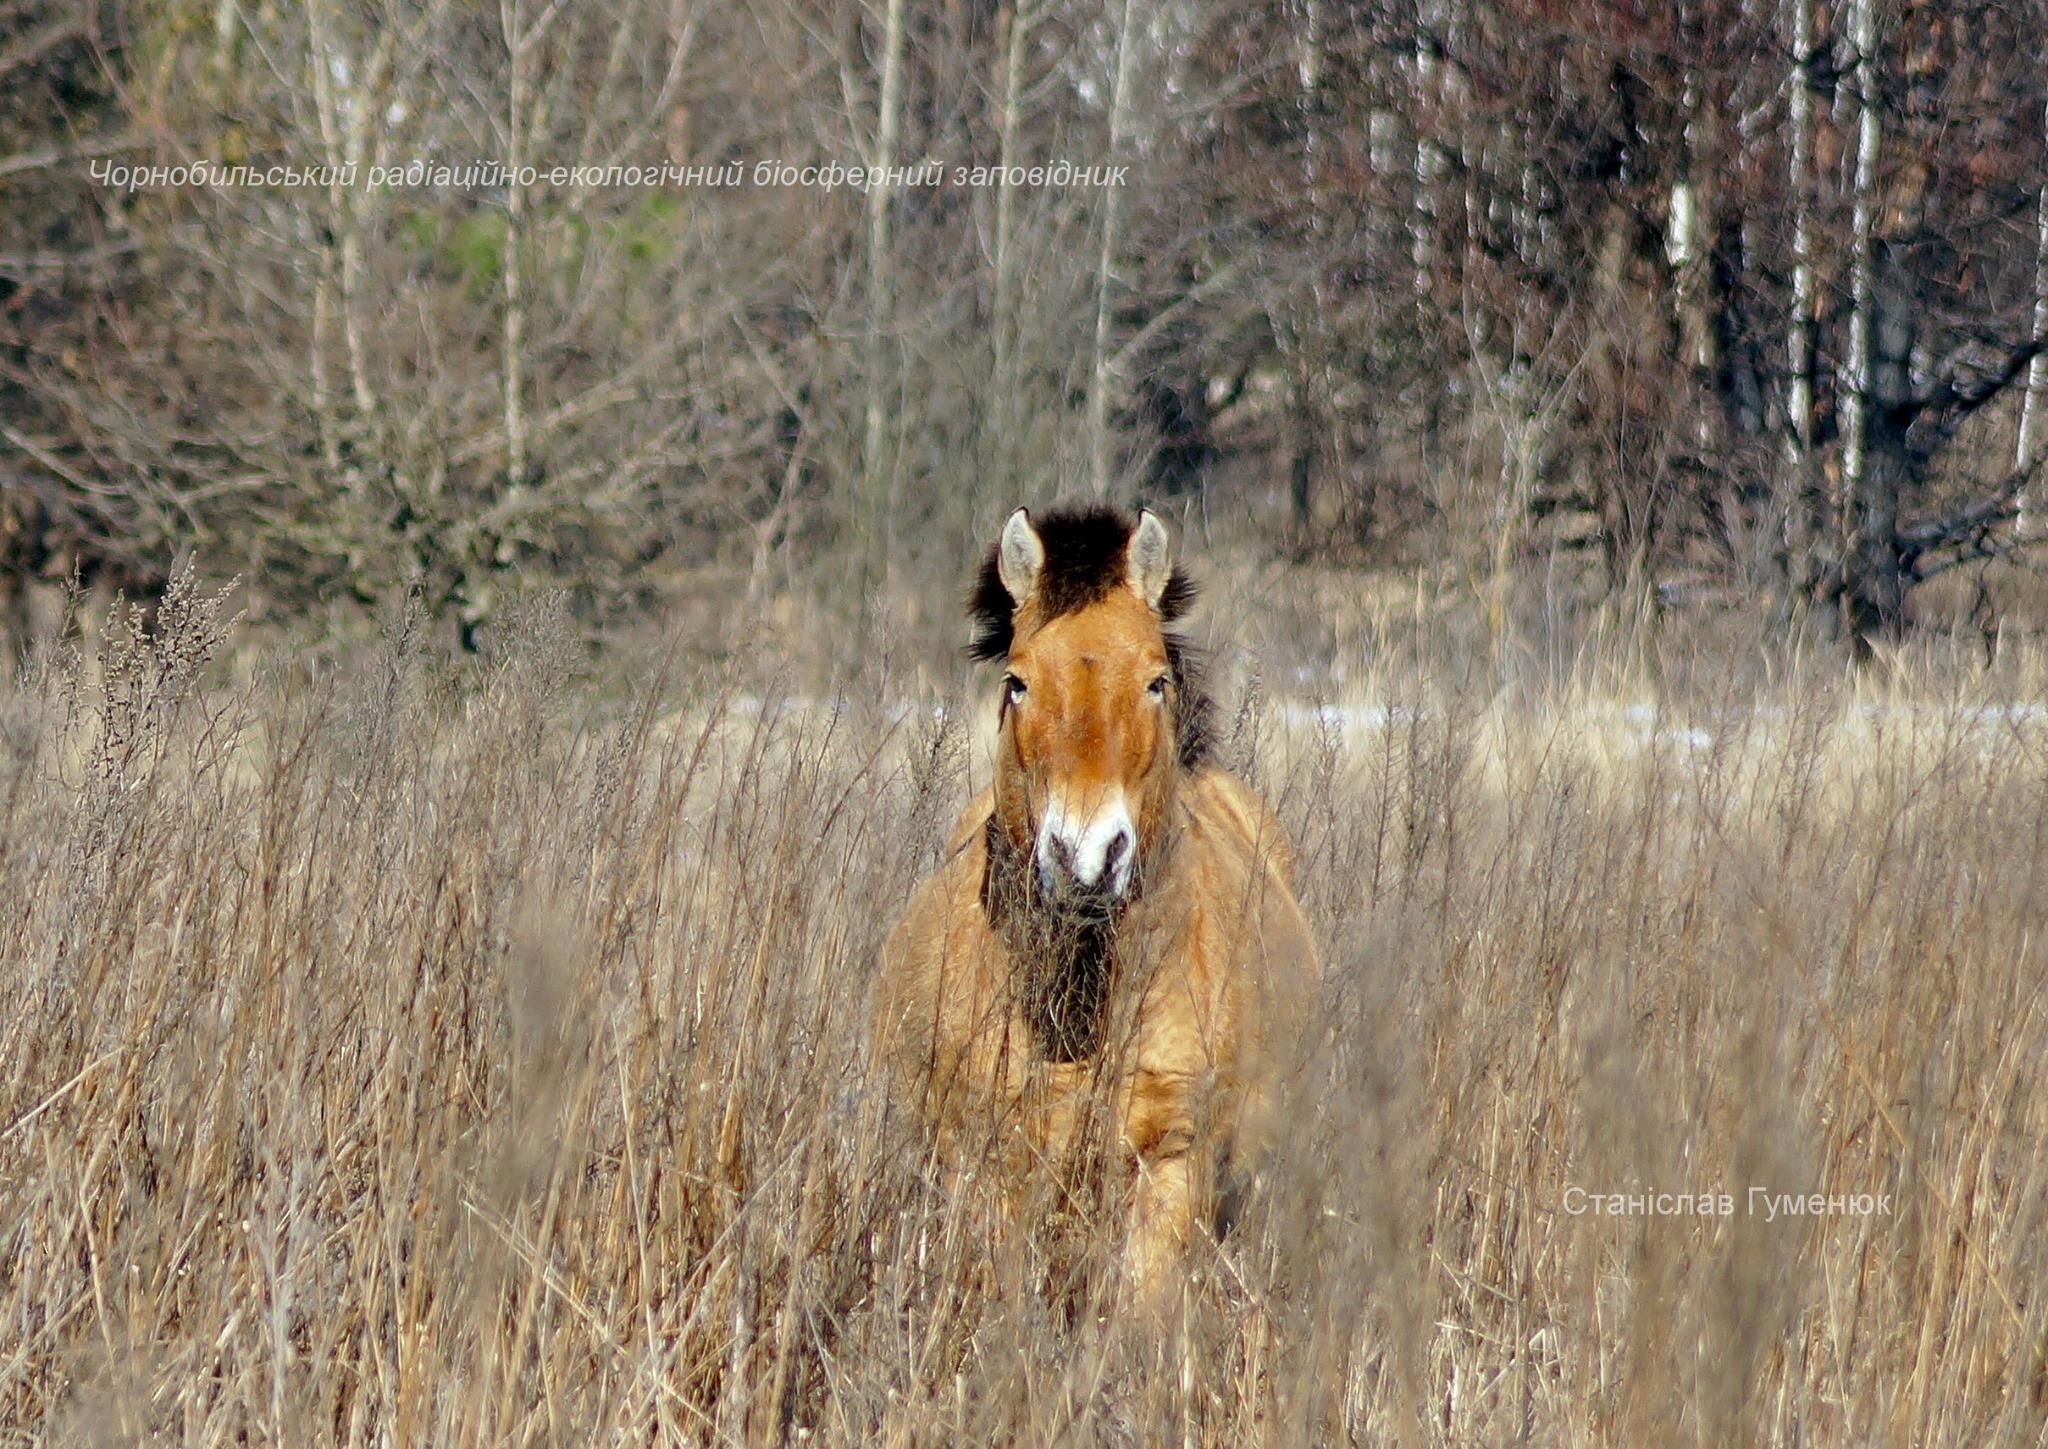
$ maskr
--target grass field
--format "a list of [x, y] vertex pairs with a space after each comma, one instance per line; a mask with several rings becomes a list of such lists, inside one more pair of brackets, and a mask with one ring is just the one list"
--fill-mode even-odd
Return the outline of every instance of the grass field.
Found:
[[0, 1443], [383, 1444], [2039, 1444], [2048, 1418], [2048, 694], [2040, 668], [1910, 664], [1883, 690], [1819, 670], [1679, 707], [1573, 685], [1490, 693], [1380, 676], [1343, 701], [1225, 700], [1225, 749], [1266, 787], [1293, 833], [1329, 980], [1295, 1126], [1229, 1238], [1199, 1246], [1169, 1323], [1120, 1318], [1087, 1276], [1049, 1294], [1031, 1247], [994, 1245], [927, 1173], [918, 1135], [883, 1103], [861, 1037], [876, 945], [984, 766], [968, 706], [937, 712], [878, 667], [829, 707], [786, 698], [772, 677], [646, 680], [629, 703], [599, 703], [556, 616], [537, 609], [482, 664], [456, 672], [402, 630], [373, 662], [216, 677], [222, 607], [186, 586], [144, 639], [114, 627], [86, 658], [45, 649], [0, 708]]

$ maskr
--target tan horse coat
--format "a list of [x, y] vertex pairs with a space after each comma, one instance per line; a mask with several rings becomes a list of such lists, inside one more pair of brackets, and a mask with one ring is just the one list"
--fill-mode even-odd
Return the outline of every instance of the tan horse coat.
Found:
[[[1140, 1292], [1152, 1292], [1213, 1208], [1219, 1169], [1255, 1163], [1271, 1129], [1282, 1064], [1291, 1058], [1316, 994], [1318, 966], [1309, 931], [1291, 889], [1291, 856], [1274, 815], [1243, 782], [1211, 764], [1181, 765], [1167, 750], [1159, 818], [1148, 822], [1142, 889], [1122, 906], [1107, 934], [1101, 1027], [1083, 1056], [1064, 1060], [1029, 1014], [1033, 971], [1045, 969], [1028, 926], [1006, 919], [990, 883], [1001, 876], [1006, 839], [998, 823], [998, 788], [985, 789], [960, 817], [942, 867], [920, 884], [885, 946], [876, 1021], [877, 1044], [956, 1163], [992, 1148], [994, 1164], [1014, 1182], [1035, 1168], [1071, 1162], [1093, 1108], [1113, 1136], [1111, 1167], [1130, 1187], [1125, 1276]], [[1030, 915], [1028, 900], [1008, 908]]]

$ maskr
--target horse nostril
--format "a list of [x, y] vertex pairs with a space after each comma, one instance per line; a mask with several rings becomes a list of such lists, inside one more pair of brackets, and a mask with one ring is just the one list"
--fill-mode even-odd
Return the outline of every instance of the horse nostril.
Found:
[[1132, 846], [1132, 836], [1128, 829], [1120, 829], [1108, 843], [1105, 856], [1105, 873], [1113, 875], [1120, 869]]
[[1069, 878], [1074, 874], [1072, 848], [1066, 840], [1054, 835], [1049, 842], [1052, 863], [1059, 875], [1064, 878]]

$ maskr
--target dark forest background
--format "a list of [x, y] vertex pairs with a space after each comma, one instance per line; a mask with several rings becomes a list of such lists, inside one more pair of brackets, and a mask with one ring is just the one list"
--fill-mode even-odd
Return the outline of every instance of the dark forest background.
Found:
[[[0, 5], [0, 587], [15, 632], [64, 581], [149, 596], [186, 555], [242, 580], [257, 615], [343, 628], [409, 591], [462, 642], [533, 587], [562, 587], [597, 627], [699, 592], [756, 606], [792, 595], [854, 609], [957, 590], [966, 559], [1013, 502], [1085, 493], [1158, 505], [1249, 552], [1342, 579], [1414, 575], [1500, 626], [1533, 571], [1586, 607], [1740, 612], [1754, 629], [1802, 622], [1860, 651], [1918, 629], [2032, 630], [2043, 616], [2028, 585], [2047, 427], [2048, 11], [2039, 1], [1691, 0], [1674, 4], [1492, 0], [868, 4], [401, 0], [15, 0]], [[741, 167], [738, 186], [473, 185], [475, 165]], [[941, 184], [870, 188], [754, 184], [758, 162], [944, 168]], [[189, 163], [355, 168], [334, 184], [121, 185]], [[1039, 184], [1028, 167], [1128, 167], [1123, 186]], [[419, 161], [459, 168], [453, 184], [369, 184], [371, 170]], [[981, 186], [958, 181], [972, 167], [1020, 168]]]

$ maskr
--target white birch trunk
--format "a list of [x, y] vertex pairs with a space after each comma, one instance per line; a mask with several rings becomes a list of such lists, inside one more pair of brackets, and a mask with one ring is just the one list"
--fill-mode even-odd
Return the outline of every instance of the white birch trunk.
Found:
[[1786, 566], [1786, 583], [1796, 593], [1808, 589], [1816, 577], [1815, 543], [1831, 535], [1831, 524], [1824, 516], [1827, 504], [1815, 486], [1814, 431], [1815, 292], [1816, 280], [1813, 253], [1813, 93], [1811, 83], [1814, 50], [1812, 0], [1789, 0], [1791, 69], [1788, 79], [1789, 157], [1787, 183], [1792, 210], [1792, 278], [1786, 337], [1788, 375], [1785, 440], [1787, 475], [1777, 530]]
[[[2040, 433], [2044, 386], [2048, 386], [2048, 357], [2038, 354], [2029, 362], [2023, 394], [2014, 465], [2016, 471], [2033, 463]], [[2037, 210], [2037, 252], [2034, 282], [2035, 300], [2032, 317], [2032, 337], [2048, 336], [2048, 183], [2044, 183]], [[2021, 493], [2016, 527], [2021, 538], [2032, 538], [2043, 534], [2038, 486], [2030, 482]], [[2044, 135], [2048, 135], [2048, 108], [2044, 108]]]
[[1433, 265], [1438, 214], [1435, 189], [1448, 167], [1447, 157], [1437, 133], [1444, 110], [1439, 64], [1428, 37], [1418, 37], [1414, 50], [1415, 94], [1421, 116], [1414, 156], [1415, 188], [1410, 224], [1410, 258], [1418, 297], [1427, 295]]
[[1844, 437], [1840, 513], [1849, 547], [1853, 551], [1868, 521], [1862, 517], [1869, 424], [1869, 398], [1873, 379], [1875, 310], [1874, 245], [1876, 174], [1881, 136], [1873, 72], [1876, 54], [1875, 0], [1851, 0], [1851, 19], [1858, 108], [1857, 144], [1852, 199], [1851, 313], [1843, 405]]
[[[1111, 441], [1109, 429], [1109, 404], [1114, 372], [1109, 351], [1110, 307], [1120, 223], [1120, 187], [1104, 188], [1102, 206], [1102, 236], [1098, 262], [1096, 302], [1087, 421], [1090, 450], [1090, 482], [1096, 498], [1107, 497], [1111, 482]], [[1133, 0], [1122, 0], [1116, 43], [1115, 77], [1112, 91], [1106, 164], [1114, 165], [1121, 155], [1127, 108], [1133, 45]]]
[[[1313, 245], [1309, 257], [1309, 310], [1301, 325], [1291, 328], [1296, 353], [1295, 410], [1291, 488], [1292, 521], [1302, 545], [1310, 540], [1318, 475], [1326, 463], [1331, 430], [1324, 426], [1326, 418], [1329, 301], [1324, 283], [1324, 258]], [[1297, 101], [1303, 120], [1303, 179], [1309, 230], [1319, 240], [1323, 230], [1322, 153], [1324, 148], [1317, 91], [1323, 70], [1323, 13], [1321, 0], [1300, 0], [1301, 30], [1297, 53]]]
[[[1410, 221], [1410, 260], [1417, 294], [1427, 294], [1434, 255], [1434, 241], [1436, 226], [1435, 183], [1444, 168], [1441, 147], [1426, 135], [1418, 139], [1415, 149], [1415, 189]], [[1427, 56], [1417, 55], [1417, 89], [1426, 92], [1433, 84], [1433, 64]]]
[[1799, 498], [1793, 499], [1794, 508], [1803, 508], [1810, 483], [1813, 434], [1813, 322], [1815, 285], [1811, 231], [1812, 101], [1810, 82], [1812, 42], [1811, 0], [1790, 0], [1793, 62], [1788, 97], [1790, 144], [1788, 187], [1793, 209], [1792, 234], [1793, 264], [1790, 315], [1788, 319], [1788, 449]]
[[507, 225], [502, 266], [504, 303], [502, 378], [504, 424], [507, 452], [507, 484], [514, 488], [523, 483], [528, 473], [528, 444], [523, 392], [523, 352], [526, 323], [521, 259], [525, 217], [525, 194], [518, 178], [524, 164], [528, 101], [528, 38], [522, 23], [521, 0], [504, 0], [500, 16], [509, 52], [508, 134], [506, 159], [510, 174], [507, 186]]
[[213, 60], [217, 82], [224, 87], [231, 81], [235, 54], [239, 45], [242, 23], [237, 0], [219, 0], [214, 19], [215, 44]]
[[[339, 282], [339, 312], [357, 421], [374, 429], [377, 401], [370, 381], [365, 327], [360, 302], [363, 254], [363, 221], [357, 198], [374, 207], [376, 195], [361, 186], [361, 170], [375, 118], [373, 112], [393, 61], [398, 34], [393, 30], [383, 30], [371, 51], [364, 74], [358, 78], [337, 45], [332, 30], [331, 0], [310, 0], [308, 15], [322, 160], [332, 173], [328, 195], [328, 228], [334, 238], [333, 252], [338, 255], [338, 268], [329, 267], [329, 276]], [[351, 92], [345, 99], [334, 94], [336, 84], [345, 84]], [[344, 176], [353, 176], [356, 185], [344, 184]]]
[[1853, 200], [1852, 302], [1843, 453], [1840, 604], [1859, 657], [1866, 657], [1871, 636], [1894, 633], [1903, 622], [1909, 581], [1899, 551], [1898, 523], [1903, 493], [1916, 476], [1895, 411], [1912, 400], [1911, 364], [1916, 320], [1910, 299], [1895, 299], [1877, 253], [1882, 98], [1877, 77], [1880, 59], [1876, 0], [1854, 0], [1851, 9], [1858, 111]]
[[1014, 237], [1015, 189], [1009, 178], [1016, 156], [1024, 48], [1036, 9], [1028, 0], [1004, 7], [1001, 64], [997, 90], [999, 101], [999, 178], [997, 182], [992, 313], [994, 403], [997, 410], [997, 434], [1001, 447], [1010, 448], [1016, 436], [1016, 395], [1018, 390], [1013, 361], [1017, 332], [1014, 291]]
[[342, 196], [337, 186], [337, 212], [345, 212], [345, 225], [341, 241], [341, 284], [345, 339], [356, 408], [364, 424], [375, 434], [378, 430], [378, 403], [371, 382], [362, 312], [363, 234], [382, 198], [362, 185], [364, 161], [370, 149], [370, 135], [378, 123], [373, 113], [394, 59], [396, 32], [386, 30], [377, 40], [345, 141], [342, 160], [357, 188]]
[[[334, 324], [336, 283], [333, 247], [324, 240], [316, 240], [313, 248], [317, 267], [312, 336], [311, 375], [313, 406], [323, 462], [332, 480], [338, 476], [340, 465], [339, 430], [333, 411], [334, 402], [327, 355]], [[309, 12], [309, 66], [312, 76], [316, 117], [323, 149], [322, 162], [332, 166], [339, 158], [331, 69], [333, 60], [326, 28], [328, 7], [324, 0], [314, 0]], [[340, 223], [330, 198], [330, 213], [323, 223], [315, 223], [315, 237]]]
[[[885, 465], [886, 391], [885, 341], [891, 313], [890, 210], [894, 186], [880, 185], [868, 190], [868, 270], [866, 340], [864, 364], [864, 420], [862, 466], [865, 475], [868, 546], [871, 553], [870, 583], [878, 581], [893, 557], [892, 467]], [[888, 0], [885, 12], [880, 92], [870, 167], [887, 172], [896, 166], [905, 0]]]
[[1323, 28], [1323, 12], [1321, 0], [1302, 0], [1303, 29], [1297, 47], [1297, 74], [1299, 90], [1305, 96], [1312, 95], [1320, 83], [1322, 68]]
[[[1682, 90], [1683, 145], [1680, 175], [1669, 188], [1665, 257], [1671, 273], [1672, 304], [1677, 328], [1679, 360], [1705, 390], [1710, 388], [1715, 369], [1714, 340], [1709, 308], [1707, 261], [1714, 231], [1714, 168], [1720, 144], [1719, 127], [1711, 106], [1705, 104], [1699, 72], [1688, 67]], [[1715, 449], [1714, 429], [1719, 415], [1711, 407], [1694, 409], [1692, 442], [1704, 453]]]

